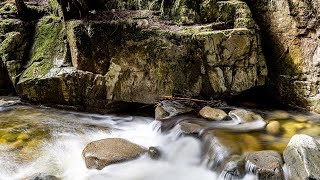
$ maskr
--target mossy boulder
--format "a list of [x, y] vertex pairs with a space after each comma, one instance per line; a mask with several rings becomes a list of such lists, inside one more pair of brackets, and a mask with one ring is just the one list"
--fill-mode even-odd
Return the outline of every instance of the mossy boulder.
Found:
[[65, 29], [63, 23], [59, 17], [51, 16], [44, 16], [37, 24], [35, 30], [34, 38], [34, 42], [31, 49], [29, 57], [30, 59], [26, 65], [26, 69], [23, 73], [19, 81], [18, 85], [28, 80], [36, 78], [40, 78], [47, 74], [50, 69], [55, 66], [60, 67], [65, 64], [68, 59], [67, 56], [67, 46]]

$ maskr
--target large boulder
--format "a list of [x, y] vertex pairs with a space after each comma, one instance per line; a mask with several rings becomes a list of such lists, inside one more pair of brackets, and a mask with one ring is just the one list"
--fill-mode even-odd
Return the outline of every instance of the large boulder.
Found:
[[130, 142], [124, 139], [116, 138], [107, 138], [109, 139], [104, 139], [92, 142], [87, 145], [83, 151], [82, 155], [85, 161], [87, 168], [92, 169], [94, 168], [100, 170], [107, 166], [111, 164], [117, 163], [130, 160], [138, 157], [143, 154], [147, 152], [148, 151], [144, 148], [136, 144]]
[[[223, 97], [227, 95], [235, 95], [250, 88], [263, 83], [266, 73], [266, 68], [263, 57], [259, 51], [259, 42], [255, 29], [239, 28], [212, 31], [208, 26], [199, 26], [193, 27], [185, 26], [165, 25], [158, 17], [150, 18], [150, 12], [136, 14], [132, 13], [120, 20], [90, 21], [88, 26], [80, 21], [74, 21], [68, 22], [67, 27], [73, 66], [81, 70], [89, 71], [103, 75], [106, 74], [108, 99], [112, 100], [147, 103], [154, 103], [162, 96], [171, 96], [175, 94], [183, 94], [190, 97], [194, 97], [202, 95], [208, 97]], [[122, 12], [115, 12], [112, 16], [120, 16]]]
[[319, 24], [320, 10], [320, 4], [319, 0], [306, 1], [302, 0], [246, 0], [253, 12], [254, 17], [261, 29], [263, 44], [269, 70], [270, 80], [268, 84], [271, 88], [272, 96], [284, 103], [304, 107], [320, 113], [320, 98], [319, 77], [320, 41], [319, 34], [320, 28]]
[[284, 152], [284, 159], [289, 171], [289, 179], [292, 180], [299, 179], [303, 180], [312, 179], [320, 179], [320, 144], [313, 138], [307, 135], [298, 134], [292, 137], [287, 147]]

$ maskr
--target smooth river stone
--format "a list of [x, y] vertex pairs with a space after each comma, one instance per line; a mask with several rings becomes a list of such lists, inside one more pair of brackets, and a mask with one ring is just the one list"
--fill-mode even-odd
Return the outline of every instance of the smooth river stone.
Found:
[[89, 143], [85, 148], [82, 153], [82, 155], [85, 161], [87, 168], [92, 169], [96, 169], [100, 170], [107, 166], [111, 164], [122, 162], [134, 159], [147, 152], [147, 150], [143, 147], [128, 141], [124, 139], [118, 138], [108, 138]]
[[311, 179], [318, 180], [320, 179], [320, 144], [313, 138], [307, 135], [298, 134], [293, 136], [284, 152], [284, 159], [289, 171], [289, 180], [307, 180]]
[[212, 108], [208, 106], [207, 106], [203, 108], [199, 111], [200, 116], [202, 116], [204, 118], [208, 120], [220, 121], [224, 119], [227, 115], [223, 110], [215, 108]]
[[271, 123], [270, 121], [266, 127], [266, 130], [268, 134], [275, 135], [279, 134], [281, 129], [281, 124], [277, 121], [271, 121]]

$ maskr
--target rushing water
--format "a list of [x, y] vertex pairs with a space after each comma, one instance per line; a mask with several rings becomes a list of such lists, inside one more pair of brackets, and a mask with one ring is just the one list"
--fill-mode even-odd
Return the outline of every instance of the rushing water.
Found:
[[[201, 142], [195, 138], [181, 135], [181, 131], [179, 125], [168, 132], [161, 133], [159, 122], [155, 121], [150, 117], [105, 115], [89, 114], [65, 111], [52, 108], [14, 104], [15, 100], [7, 99], [0, 101], [0, 180], [13, 179], [23, 179], [38, 173], [44, 173], [64, 179], [74, 179], [78, 180], [85, 179], [135, 180], [156, 180], [160, 179], [173, 180], [195, 180], [193, 179], [210, 180], [219, 179], [219, 174], [208, 169], [203, 165], [201, 157], [202, 149]], [[111, 137], [120, 137], [145, 147], [156, 146], [161, 150], [163, 156], [158, 160], [152, 160], [147, 156], [143, 156], [135, 160], [123, 163], [108, 166], [102, 170], [91, 170], [87, 169], [81, 155], [84, 148], [88, 143], [97, 140]], [[234, 139], [232, 135], [223, 133], [220, 137], [226, 137], [225, 139], [228, 143]], [[260, 146], [259, 142], [249, 142], [248, 147], [255, 146]], [[247, 175], [244, 179], [256, 179], [251, 175]], [[250, 136], [246, 134], [242, 136]]]

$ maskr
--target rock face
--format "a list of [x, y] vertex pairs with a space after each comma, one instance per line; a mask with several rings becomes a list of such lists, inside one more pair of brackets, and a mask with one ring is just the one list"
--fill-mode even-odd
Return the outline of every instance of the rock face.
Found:
[[107, 166], [108, 165], [125, 161], [133, 159], [147, 152], [148, 151], [144, 148], [136, 144], [134, 144], [124, 139], [116, 138], [107, 138], [109, 139], [105, 139], [92, 142], [87, 145], [83, 151], [82, 155], [85, 161], [87, 168], [92, 169], [94, 168], [100, 170]]
[[274, 151], [259, 151], [257, 152], [249, 153], [246, 157], [245, 159], [246, 163], [246, 170], [255, 174], [259, 176], [257, 177], [262, 180], [266, 179], [275, 180], [285, 180], [282, 168], [283, 163], [282, 158], [280, 154]]
[[253, 12], [254, 17], [261, 29], [264, 50], [266, 57], [269, 70], [270, 80], [268, 84], [272, 89], [272, 95], [282, 102], [308, 108], [313, 111], [320, 112], [319, 104], [320, 100], [319, 81], [320, 39], [320, 25], [319, 21], [320, 17], [320, 0], [307, 1], [299, 0], [279, 0], [275, 1], [269, 0], [246, 0]]
[[[18, 95], [25, 99], [39, 102], [72, 105], [79, 105], [85, 107], [107, 108], [109, 102], [118, 101], [148, 103], [155, 103], [162, 96], [169, 96], [177, 94], [192, 97], [221, 98], [238, 94], [253, 87], [264, 84], [267, 73], [266, 65], [261, 48], [259, 33], [250, 11], [246, 3], [239, 1], [217, 1], [209, 0], [192, 3], [185, 1], [177, 1], [173, 4], [162, 5], [147, 0], [137, 4], [118, 0], [116, 4], [108, 1], [99, 1], [100, 4], [111, 5], [102, 7], [115, 7], [110, 9], [98, 9], [97, 13], [88, 15], [86, 21], [80, 20], [71, 20], [65, 23], [61, 18], [61, 11], [54, 0], [50, 0], [47, 14], [35, 23], [26, 23], [16, 19], [2, 19], [0, 31], [4, 31], [5, 40], [1, 44], [0, 55]], [[35, 31], [29, 30], [25, 27], [30, 27]], [[28, 42], [27, 38], [33, 39]]]
[[15, 85], [23, 63], [23, 59], [26, 57], [27, 53], [26, 49], [28, 45], [30, 40], [28, 32], [30, 29], [30, 23], [24, 22], [16, 18], [16, 9], [15, 5], [9, 2], [10, 3], [3, 3], [0, 7], [0, 18], [1, 16], [0, 25], [0, 85], [0, 89], [13, 89], [14, 84]]
[[305, 135], [296, 135], [293, 136], [284, 152], [284, 159], [289, 171], [289, 179], [299, 179], [303, 180], [312, 179], [320, 179], [320, 144], [316, 140], [309, 136]]

